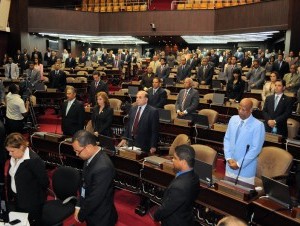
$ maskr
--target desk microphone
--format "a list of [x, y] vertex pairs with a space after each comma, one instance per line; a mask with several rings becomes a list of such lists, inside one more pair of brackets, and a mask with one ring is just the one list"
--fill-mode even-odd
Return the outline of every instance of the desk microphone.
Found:
[[240, 167], [239, 170], [238, 174], [235, 181], [235, 185], [237, 185], [238, 180], [241, 170], [242, 169], [244, 160], [247, 153], [250, 147], [250, 146], [248, 143], [246, 147], [246, 152], [245, 153]]

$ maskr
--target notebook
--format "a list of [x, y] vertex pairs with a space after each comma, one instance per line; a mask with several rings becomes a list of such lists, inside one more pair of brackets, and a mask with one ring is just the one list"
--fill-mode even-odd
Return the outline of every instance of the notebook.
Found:
[[289, 192], [289, 186], [286, 185], [280, 182], [264, 176], [261, 177], [263, 184], [263, 186], [266, 196], [267, 197], [272, 200], [279, 203], [280, 204], [289, 209], [290, 209], [293, 207], [293, 203]]
[[205, 129], [209, 129], [210, 127], [209, 123], [208, 118], [206, 115], [202, 115], [198, 114], [194, 113], [196, 114], [192, 114], [192, 124], [198, 127], [204, 128]]
[[225, 94], [219, 93], [214, 93], [213, 95], [212, 104], [215, 105], [222, 105], [224, 104]]
[[212, 176], [213, 171], [213, 167], [212, 165], [197, 159], [195, 159], [194, 169], [195, 173], [199, 175], [199, 178], [200, 182], [201, 182], [208, 185], [208, 186], [212, 186], [214, 183], [213, 174]]
[[135, 97], [139, 89], [138, 86], [128, 86], [128, 94], [131, 96]]
[[115, 146], [115, 140], [113, 138], [101, 135], [100, 136], [99, 134], [98, 139], [100, 143], [100, 146], [104, 148], [104, 150], [114, 154], [118, 151], [117, 150]]
[[162, 109], [159, 108], [158, 110], [159, 114], [159, 121], [161, 122], [165, 122], [170, 123], [172, 121], [171, 116], [171, 112], [170, 110]]

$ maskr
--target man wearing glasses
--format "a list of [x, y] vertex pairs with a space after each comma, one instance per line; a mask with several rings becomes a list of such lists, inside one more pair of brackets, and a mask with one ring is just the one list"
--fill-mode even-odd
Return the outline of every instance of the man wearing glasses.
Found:
[[80, 193], [80, 197], [77, 203], [74, 215], [75, 220], [78, 222], [86, 222], [87, 226], [94, 226], [98, 225], [105, 226], [113, 226], [117, 221], [118, 216], [114, 204], [114, 194], [113, 179], [115, 175], [115, 169], [111, 161], [104, 151], [103, 152], [101, 147], [97, 146], [95, 136], [89, 132], [84, 130], [80, 130], [73, 135], [72, 145], [76, 155], [85, 161], [82, 174], [82, 183]]

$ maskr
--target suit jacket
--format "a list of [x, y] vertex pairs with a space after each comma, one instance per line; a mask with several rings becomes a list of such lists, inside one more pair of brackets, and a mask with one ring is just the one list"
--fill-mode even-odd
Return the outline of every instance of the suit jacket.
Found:
[[238, 81], [235, 85], [233, 82], [235, 80], [230, 80], [227, 84], [226, 93], [227, 91], [227, 97], [230, 99], [235, 99], [236, 101], [240, 101], [242, 98], [244, 92], [245, 86], [245, 82], [242, 80]]
[[82, 186], [85, 190], [84, 198], [82, 192], [77, 204], [81, 208], [78, 214], [78, 218], [81, 222], [86, 221], [87, 225], [92, 226], [114, 226], [118, 218], [116, 210], [114, 204], [114, 191], [113, 180], [115, 176], [115, 169], [111, 161], [104, 151], [100, 150], [89, 163], [85, 162], [85, 167], [83, 168], [82, 181], [83, 182]]
[[31, 84], [34, 86], [40, 81], [41, 81], [41, 78], [40, 71], [39, 71], [35, 69], [32, 70], [28, 69], [27, 69], [25, 73], [27, 73], [28, 78]]
[[149, 66], [153, 68], [153, 73], [156, 73], [157, 68], [161, 65], [159, 61], [153, 62], [155, 61], [151, 61], [149, 64]]
[[29, 67], [28, 61], [29, 63], [28, 59], [27, 61], [22, 61], [20, 64], [21, 74], [23, 74], [25, 70], [27, 70]]
[[268, 126], [267, 121], [270, 120], [276, 120], [277, 133], [283, 136], [283, 137], [287, 137], [288, 133], [287, 126], [287, 120], [291, 114], [292, 112], [292, 99], [283, 94], [279, 101], [275, 110], [274, 112], [275, 96], [273, 93], [273, 95], [267, 96], [264, 104], [263, 113], [265, 121], [265, 126], [266, 132], [271, 132], [272, 128]]
[[181, 64], [177, 69], [177, 77], [176, 75], [177, 81], [183, 81], [185, 78], [190, 77], [191, 71], [190, 67], [188, 67], [190, 66], [186, 64], [184, 67], [184, 69], [183, 69]]
[[164, 193], [162, 204], [154, 214], [154, 220], [162, 222], [162, 226], [191, 226], [195, 225], [194, 223], [193, 208], [193, 204], [198, 195], [200, 189], [199, 182], [199, 176], [192, 170], [178, 176], [173, 180]]
[[115, 59], [113, 65], [113, 68], [119, 68], [117, 69], [122, 70], [123, 66], [123, 61], [122, 60], [118, 60], [118, 61], [117, 63]]
[[57, 57], [56, 56], [54, 57], [51, 56], [48, 61], [48, 65], [51, 66], [55, 64], [57, 60]]
[[230, 81], [233, 77], [233, 70], [237, 68], [238, 69], [242, 72], [242, 70], [240, 66], [236, 65], [228, 65], [225, 70], [224, 72], [225, 78], [228, 80], [226, 81]]
[[167, 104], [167, 94], [165, 90], [163, 88], [159, 87], [155, 93], [154, 95], [153, 92], [153, 88], [150, 88], [148, 91], [148, 104], [156, 108], [164, 108], [164, 105]]
[[280, 77], [281, 80], [287, 72], [288, 74], [289, 72], [289, 64], [287, 62], [283, 61], [282, 62], [280, 67], [280, 63], [276, 60], [273, 64], [272, 69], [272, 71], [275, 71], [279, 73]]
[[146, 88], [145, 87], [149, 88], [152, 87], [152, 83], [154, 78], [156, 77], [154, 73], [150, 74], [151, 76], [149, 77], [148, 73], [146, 73], [142, 76], [141, 85], [142, 89]]
[[107, 93], [108, 95], [108, 87], [107, 83], [106, 83], [101, 80], [98, 83], [97, 88], [96, 85], [95, 81], [93, 81], [90, 83], [89, 96], [89, 103], [90, 103], [94, 106], [96, 102], [96, 98], [95, 97], [97, 93], [102, 91]]
[[243, 67], [247, 66], [245, 67], [250, 68], [252, 64], [252, 58], [250, 57], [246, 57], [248, 58], [243, 58], [241, 61], [241, 66]]
[[13, 63], [10, 65], [11, 64], [6, 64], [4, 65], [5, 73], [5, 77], [8, 78], [9, 78], [9, 71], [11, 65], [11, 78], [14, 79], [18, 79], [19, 75], [19, 69], [17, 64]]
[[66, 75], [64, 71], [60, 70], [59, 71], [57, 75], [54, 73], [57, 71], [53, 70], [49, 72], [49, 88], [55, 88], [62, 92], [64, 92], [64, 91], [66, 87], [67, 82], [66, 81]]
[[[17, 194], [16, 193], [17, 198], [16, 202], [17, 206], [17, 211], [30, 212], [28, 213], [38, 212], [41, 210], [44, 203], [46, 199], [46, 193], [49, 183], [49, 181], [44, 162], [35, 152], [29, 150], [29, 155], [30, 159], [26, 160], [20, 164], [15, 175], [15, 182], [16, 186]], [[9, 182], [7, 182], [9, 199], [11, 199], [13, 192], [10, 185], [11, 178], [8, 172], [8, 178]]]
[[195, 69], [198, 65], [200, 62], [200, 60], [198, 59], [193, 59], [195, 58], [187, 60], [187, 64], [189, 65], [191, 70], [195, 70]]
[[80, 57], [79, 58], [79, 64], [85, 64], [87, 60], [87, 57], [86, 56], [82, 56]]
[[113, 118], [113, 109], [109, 107], [104, 107], [102, 111], [102, 112], [99, 113], [99, 106], [95, 106], [93, 110], [92, 117], [91, 116], [93, 128], [95, 132], [97, 132], [101, 135], [112, 137], [112, 129], [111, 129]]
[[285, 74], [283, 80], [287, 81], [286, 82], [286, 86], [290, 85], [288, 86], [290, 87], [286, 87], [286, 90], [292, 92], [296, 94], [298, 89], [299, 89], [300, 85], [300, 74], [295, 73], [294, 75], [293, 73], [293, 77], [291, 73], [287, 73], [289, 74]]
[[51, 57], [51, 51], [50, 53], [49, 51], [50, 55], [49, 53], [50, 56], [48, 56], [48, 52], [46, 51], [44, 54], [44, 61], [48, 62]]
[[208, 65], [206, 67], [205, 74], [204, 71], [204, 67], [202, 64], [202, 66], [198, 68], [197, 77], [197, 78], [199, 82], [199, 86], [203, 80], [204, 81], [206, 85], [211, 85], [212, 83], [212, 79], [214, 71], [214, 68], [212, 66]]
[[[134, 139], [134, 146], [140, 147], [142, 151], [149, 152], [150, 148], [153, 147], [157, 147], [158, 138], [158, 134], [159, 120], [158, 110], [153, 107], [147, 104], [140, 118], [138, 124], [137, 134], [135, 138]], [[130, 109], [129, 116], [129, 121], [126, 127], [126, 129], [124, 135], [127, 139], [132, 139], [132, 129], [134, 122], [135, 117], [139, 106], [135, 106]], [[132, 141], [131, 144], [129, 145], [132, 145]]]
[[68, 135], [70, 136], [74, 135], [77, 131], [82, 130], [84, 127], [85, 116], [85, 112], [83, 103], [77, 100], [75, 100], [71, 106], [69, 110], [67, 116], [66, 113], [68, 101], [66, 101], [63, 103], [62, 110], [62, 130], [64, 135]]
[[247, 79], [249, 79], [249, 86], [253, 85], [254, 83], [254, 89], [262, 89], [265, 81], [265, 69], [262, 67], [258, 67], [257, 69], [253, 68], [246, 74]]
[[191, 87], [184, 102], [184, 106], [182, 106], [182, 104], [186, 90], [186, 89], [181, 89], [177, 97], [176, 104], [175, 102], [176, 111], [180, 110], [181, 111], [187, 111], [188, 114], [183, 117], [184, 118], [189, 119], [191, 118], [191, 114], [195, 112], [198, 108], [199, 100], [199, 93], [196, 89], [192, 88]]
[[65, 61], [65, 67], [68, 68], [75, 68], [76, 66], [76, 61], [73, 57], [71, 58], [67, 58]]
[[32, 52], [31, 59], [33, 62], [35, 53], [37, 55], [39, 60], [40, 60], [41, 63], [43, 59], [42, 60], [42, 56], [41, 52], [37, 51], [36, 52]]
[[[250, 146], [243, 163], [243, 166], [240, 172], [241, 177], [249, 178], [254, 177], [256, 173], [257, 161], [257, 157], [261, 151], [264, 142], [265, 136], [265, 131], [263, 123], [258, 120], [251, 115], [244, 124], [239, 131], [239, 135], [236, 141], [236, 134], [241, 120], [239, 116], [236, 115], [231, 117], [228, 126], [224, 139], [224, 152], [226, 160], [233, 159], [237, 161], [239, 166], [241, 166], [246, 150], [247, 145]], [[226, 171], [236, 175], [238, 175], [239, 169], [234, 170], [229, 167], [227, 162], [226, 167]]]
[[261, 67], [265, 67], [267, 63], [269, 60], [268, 58], [264, 57], [263, 58], [261, 57], [257, 60], [259, 60], [259, 64]]
[[163, 69], [162, 66], [157, 67], [156, 74], [157, 77], [161, 79], [163, 79], [168, 78], [170, 73], [170, 69], [168, 65], [164, 65]]

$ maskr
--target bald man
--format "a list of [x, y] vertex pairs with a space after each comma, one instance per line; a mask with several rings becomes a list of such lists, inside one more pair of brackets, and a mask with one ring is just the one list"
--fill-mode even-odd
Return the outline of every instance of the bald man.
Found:
[[[249, 184], [254, 184], [254, 180], [256, 172], [257, 161], [257, 157], [261, 151], [262, 146], [264, 142], [265, 134], [265, 129], [263, 123], [252, 116], [252, 108], [253, 104], [250, 98], [244, 98], [240, 103], [238, 110], [238, 115], [232, 116], [229, 122], [227, 130], [224, 139], [224, 151], [226, 162], [226, 170], [225, 175], [234, 179], [236, 179], [240, 169], [239, 180], [245, 182]], [[244, 159], [243, 166], [242, 165], [243, 158]], [[241, 165], [242, 167], [240, 170]]]
[[142, 151], [147, 152], [153, 153], [156, 151], [158, 139], [158, 135], [159, 119], [158, 110], [152, 106], [148, 105], [148, 93], [144, 91], [138, 91], [136, 98], [136, 106], [132, 107], [129, 113], [129, 121], [125, 129], [124, 138], [119, 144], [120, 147], [126, 145], [139, 147]]
[[227, 216], [223, 218], [218, 222], [217, 226], [247, 226], [247, 224], [243, 221], [238, 218], [237, 218], [233, 216]]

